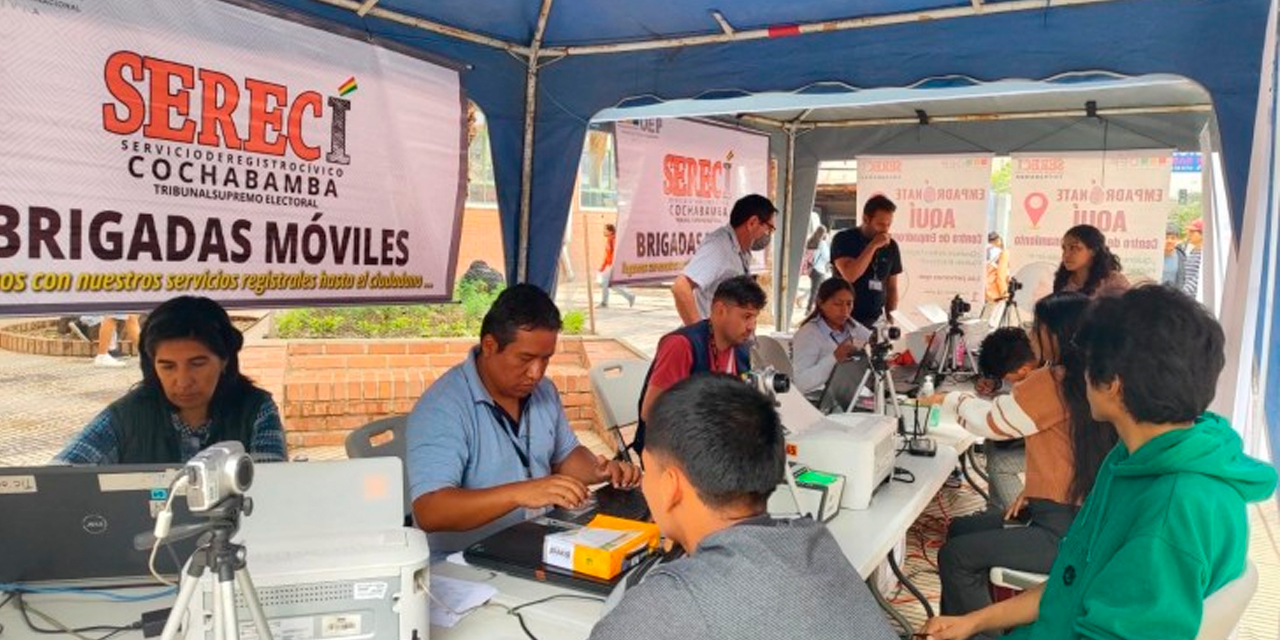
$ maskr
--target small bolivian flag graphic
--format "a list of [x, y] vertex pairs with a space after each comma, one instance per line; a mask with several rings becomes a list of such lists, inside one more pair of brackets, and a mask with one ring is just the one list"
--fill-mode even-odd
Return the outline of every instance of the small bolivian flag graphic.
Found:
[[354, 76], [344, 82], [338, 89], [340, 96], [345, 96], [357, 90], [357, 83]]

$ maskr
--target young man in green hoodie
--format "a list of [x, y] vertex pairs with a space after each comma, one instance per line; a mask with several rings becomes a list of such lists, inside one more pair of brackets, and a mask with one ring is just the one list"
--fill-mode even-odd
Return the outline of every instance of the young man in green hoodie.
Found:
[[1094, 420], [1114, 423], [1121, 440], [1102, 465], [1093, 490], [1063, 541], [1047, 582], [1016, 597], [961, 617], [934, 617], [924, 628], [928, 636], [939, 640], [967, 638], [975, 634], [1022, 626], [1009, 637], [1036, 640], [1067, 638], [1192, 639], [1199, 632], [1204, 598], [1243, 573], [1248, 547], [1246, 503], [1265, 500], [1276, 488], [1276, 469], [1244, 455], [1241, 440], [1223, 417], [1206, 412], [1225, 362], [1223, 330], [1204, 308], [1178, 291], [1158, 286], [1137, 287], [1120, 297], [1100, 299], [1075, 340], [1087, 354], [1088, 397]]

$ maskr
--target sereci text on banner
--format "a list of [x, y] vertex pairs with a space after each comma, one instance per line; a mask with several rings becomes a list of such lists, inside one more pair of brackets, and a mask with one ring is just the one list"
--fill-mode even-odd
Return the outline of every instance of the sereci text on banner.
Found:
[[[673, 279], [693, 256], [705, 235], [728, 223], [731, 208], [737, 199], [752, 193], [767, 194], [769, 164], [767, 135], [676, 118], [616, 122], [615, 132], [618, 155], [618, 205], [619, 217], [616, 256], [611, 279], [615, 284]], [[765, 269], [764, 251], [756, 252], [751, 269], [756, 273]]]
[[0, 138], [5, 141], [0, 169], [0, 306], [6, 313], [145, 309], [178, 294], [205, 295], [232, 306], [447, 300], [451, 293], [463, 192], [463, 100], [456, 71], [363, 42], [213, 0], [174, 3], [151, 0], [70, 0], [56, 3], [10, 0], [0, 8], [0, 51], [10, 89], [0, 96]]

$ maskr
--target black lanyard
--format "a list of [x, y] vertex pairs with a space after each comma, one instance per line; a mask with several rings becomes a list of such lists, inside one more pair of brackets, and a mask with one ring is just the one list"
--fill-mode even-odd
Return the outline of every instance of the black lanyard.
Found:
[[[495, 404], [489, 404], [490, 409], [497, 420], [512, 437], [506, 439], [511, 445], [524, 468], [526, 479], [532, 479], [531, 463], [528, 451], [531, 449], [531, 426], [525, 425], [523, 436], [525, 448], [523, 452], [515, 441], [519, 436], [519, 422], [510, 416], [505, 409]], [[528, 409], [527, 403], [521, 401], [521, 417], [525, 415]]]

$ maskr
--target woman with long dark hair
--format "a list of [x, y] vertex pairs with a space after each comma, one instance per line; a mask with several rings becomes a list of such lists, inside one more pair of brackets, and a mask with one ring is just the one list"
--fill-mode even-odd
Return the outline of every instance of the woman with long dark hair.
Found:
[[837, 362], [847, 359], [864, 346], [871, 335], [868, 329], [850, 318], [855, 297], [851, 285], [836, 276], [825, 281], [817, 289], [817, 304], [813, 311], [806, 317], [792, 339], [793, 383], [805, 395], [821, 392]]
[[286, 446], [278, 409], [271, 396], [239, 371], [238, 354], [243, 345], [243, 336], [220, 305], [208, 298], [184, 296], [164, 302], [148, 316], [141, 332], [140, 347], [143, 380], [99, 414], [56, 458], [63, 462], [81, 464], [183, 463], [211, 444], [229, 440], [240, 441], [255, 458], [262, 461], [285, 460]]
[[[990, 605], [988, 574], [993, 565], [1044, 573], [1053, 565], [1059, 543], [1091, 489], [1102, 461], [1117, 441], [1112, 425], [1093, 421], [1088, 403], [1083, 355], [1073, 341], [1091, 300], [1081, 293], [1052, 294], [1036, 303], [1032, 339], [1033, 349], [1043, 365], [1015, 387], [1012, 394], [987, 402], [970, 393], [954, 392], [941, 399], [944, 420], [953, 420], [972, 433], [994, 440], [1026, 439], [1026, 478], [1024, 491], [1004, 513], [992, 511], [954, 520], [948, 532], [948, 539], [939, 554], [939, 570], [942, 586], [941, 608], [945, 615], [960, 615]], [[1005, 526], [1024, 512], [1027, 525], [1012, 527]]]
[[1091, 297], [1120, 294], [1130, 288], [1130, 283], [1123, 274], [1120, 259], [1110, 251], [1103, 233], [1092, 225], [1078, 225], [1068, 230], [1064, 235], [1062, 243], [1062, 261], [1055, 275], [1053, 292], [1079, 292]]

